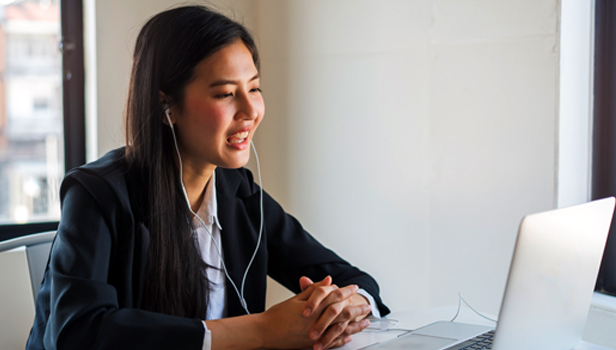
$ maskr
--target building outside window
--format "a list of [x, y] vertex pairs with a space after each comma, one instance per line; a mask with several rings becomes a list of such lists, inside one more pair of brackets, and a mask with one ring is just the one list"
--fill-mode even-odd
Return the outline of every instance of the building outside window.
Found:
[[0, 224], [12, 224], [56, 221], [60, 218], [59, 184], [64, 174], [64, 161], [62, 87], [62, 56], [58, 46], [61, 40], [60, 5], [58, 0], [26, 0], [18, 1], [0, 0]]

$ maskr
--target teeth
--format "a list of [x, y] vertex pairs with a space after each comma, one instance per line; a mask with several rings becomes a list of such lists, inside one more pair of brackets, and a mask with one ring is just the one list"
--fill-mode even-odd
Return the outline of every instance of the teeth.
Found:
[[249, 133], [248, 131], [243, 131], [245, 132], [239, 132], [230, 136], [228, 139], [230, 143], [240, 143], [244, 142], [247, 137], [248, 137]]

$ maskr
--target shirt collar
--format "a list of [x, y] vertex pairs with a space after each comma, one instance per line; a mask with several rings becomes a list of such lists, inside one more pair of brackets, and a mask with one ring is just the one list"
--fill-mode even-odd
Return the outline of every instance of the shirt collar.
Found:
[[218, 218], [217, 207], [216, 175], [216, 172], [212, 172], [212, 176], [206, 185], [205, 191], [201, 205], [198, 211], [199, 216], [208, 226], [211, 225], [216, 224], [219, 230], [222, 230], [222, 228]]

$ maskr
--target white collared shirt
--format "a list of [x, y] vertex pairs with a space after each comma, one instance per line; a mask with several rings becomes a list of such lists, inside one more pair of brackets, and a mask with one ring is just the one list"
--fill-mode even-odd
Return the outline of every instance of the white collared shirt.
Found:
[[[219, 222], [217, 213], [216, 180], [214, 171], [210, 180], [206, 186], [202, 202], [197, 214], [203, 223], [196, 217], [193, 217], [193, 225], [197, 237], [197, 241], [203, 261], [211, 268], [207, 268], [206, 274], [211, 286], [209, 302], [206, 311], [206, 320], [219, 319], [225, 317], [227, 312], [226, 305], [226, 280], [222, 264], [223, 254], [221, 242], [221, 233], [222, 227]], [[205, 332], [202, 350], [211, 350], [211, 332], [203, 321]]]
[[226, 303], [227, 299], [226, 294], [226, 277], [222, 265], [223, 253], [221, 242], [221, 234], [222, 228], [218, 218], [217, 212], [216, 181], [215, 173], [213, 173], [211, 178], [206, 186], [205, 191], [201, 205], [197, 213], [207, 227], [204, 227], [197, 217], [193, 217], [193, 225], [197, 239], [202, 258], [207, 265], [211, 267], [206, 270], [207, 277], [210, 282], [211, 289], [206, 314], [206, 320], [219, 319], [225, 317], [227, 312]]

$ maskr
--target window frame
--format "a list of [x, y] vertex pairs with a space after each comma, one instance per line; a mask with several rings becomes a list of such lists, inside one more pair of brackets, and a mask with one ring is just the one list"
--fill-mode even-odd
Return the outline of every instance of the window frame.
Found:
[[[593, 138], [592, 167], [592, 199], [616, 196], [616, 101], [612, 97], [616, 92], [616, 67], [614, 63], [616, 59], [616, 3], [609, 0], [595, 0], [595, 48], [594, 81]], [[612, 223], [598, 277], [595, 290], [605, 294], [616, 296], [616, 217]]]
[[[65, 173], [75, 167], [85, 164], [86, 158], [85, 127], [85, 78], [84, 53], [83, 0], [60, 0], [61, 41], [59, 45], [62, 55], [62, 71], [63, 81], [62, 85], [63, 111], [64, 145]], [[39, 222], [19, 224], [0, 225], [0, 241], [15, 238], [21, 236], [45, 231], [56, 230], [59, 223], [55, 222]]]
[[85, 164], [86, 159], [85, 136], [85, 92], [84, 44], [83, 9], [83, 0], [61, 0], [61, 25], [62, 39], [61, 43], [63, 62], [63, 95], [64, 129], [65, 172], [75, 167]]

